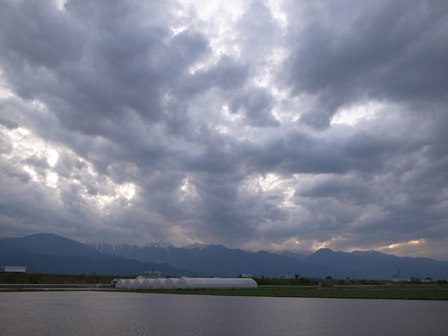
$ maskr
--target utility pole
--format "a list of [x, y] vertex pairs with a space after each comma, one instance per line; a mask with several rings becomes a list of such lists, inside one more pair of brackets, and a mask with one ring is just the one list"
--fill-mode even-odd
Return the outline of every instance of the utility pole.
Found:
[[398, 269], [399, 280], [401, 283], [401, 278], [400, 269]]

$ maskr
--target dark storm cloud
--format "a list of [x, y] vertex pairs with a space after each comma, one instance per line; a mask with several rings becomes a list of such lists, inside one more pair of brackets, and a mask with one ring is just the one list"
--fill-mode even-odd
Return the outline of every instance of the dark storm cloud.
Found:
[[[1, 212], [9, 234], [52, 232], [84, 238], [110, 239], [118, 242], [169, 239], [181, 243], [188, 239], [237, 247], [250, 246], [256, 248], [300, 242], [302, 248], [314, 248], [324, 243], [335, 249], [373, 248], [420, 239], [439, 242], [446, 240], [448, 148], [447, 123], [447, 6], [443, 1], [371, 2], [348, 1], [288, 2], [275, 11], [267, 2], [257, 1], [245, 4], [239, 16], [200, 17], [201, 8], [187, 8], [174, 2], [67, 1], [61, 11], [51, 2], [0, 1], [0, 69], [5, 91], [0, 91], [0, 149], [2, 169]], [[342, 115], [355, 106], [356, 119], [351, 125], [332, 123], [337, 112]], [[372, 116], [360, 113], [372, 102]]]
[[[19, 8], [5, 8], [3, 23], [8, 65], [6, 73], [19, 89], [24, 98], [38, 98], [58, 110], [58, 119], [67, 128], [80, 130], [87, 134], [99, 134], [107, 136], [107, 119], [112, 123], [121, 123], [126, 111], [134, 111], [147, 121], [158, 121], [163, 117], [162, 106], [162, 95], [184, 75], [185, 68], [206, 50], [206, 42], [198, 33], [194, 34], [182, 33], [176, 36], [167, 45], [165, 41], [169, 35], [167, 28], [159, 22], [154, 25], [142, 26], [142, 21], [135, 20], [135, 13], [129, 6], [119, 3], [108, 3], [97, 2], [89, 5], [88, 11], [83, 4], [71, 2], [66, 5], [67, 13], [56, 15], [54, 6], [37, 6], [30, 9], [26, 2], [21, 2]], [[43, 39], [52, 48], [34, 48], [28, 41], [39, 41]], [[44, 66], [41, 71], [28, 72], [26, 66]], [[63, 17], [67, 20], [60, 19], [53, 23], [54, 27], [46, 27], [52, 21], [53, 16]], [[20, 38], [15, 38], [15, 24], [21, 27]], [[152, 21], [157, 12], [155, 12], [144, 20]], [[23, 58], [22, 62], [15, 62], [17, 58]], [[35, 31], [34, 26], [44, 31]], [[36, 15], [26, 15], [29, 11]], [[12, 11], [12, 15], [7, 15], [8, 11]], [[70, 43], [70, 48], [64, 45]]]
[[206, 70], [200, 70], [192, 76], [191, 80], [192, 80], [191, 84], [185, 83], [190, 93], [196, 93], [214, 87], [218, 87], [224, 91], [238, 89], [244, 84], [248, 76], [248, 65], [240, 64], [227, 55], [222, 55], [216, 65]]
[[[396, 243], [397, 235], [404, 241], [419, 239], [435, 239], [442, 232], [446, 232], [445, 219], [448, 213], [443, 205], [446, 201], [446, 181], [444, 172], [448, 167], [447, 156], [429, 159], [426, 154], [432, 147], [432, 143], [439, 143], [441, 139], [430, 137], [411, 147], [412, 151], [396, 151], [394, 155], [381, 158], [382, 167], [372, 174], [368, 171], [353, 171], [343, 175], [326, 175], [316, 178], [311, 182], [303, 185], [295, 191], [296, 202], [301, 205], [310, 204], [305, 206], [309, 211], [314, 212], [313, 223], [325, 213], [329, 213], [335, 217], [325, 218], [325, 222], [336, 223], [347, 241], [343, 244], [360, 244], [356, 246], [375, 246], [380, 240], [385, 245]], [[401, 137], [403, 147], [407, 146], [405, 137]], [[325, 207], [317, 208], [313, 205], [325, 204]], [[332, 207], [339, 207], [340, 211], [331, 211]], [[347, 220], [347, 214], [354, 216], [351, 220]]]
[[317, 181], [310, 186], [305, 186], [295, 192], [295, 196], [310, 198], [331, 198], [346, 204], [368, 204], [370, 200], [370, 195], [368, 183], [367, 182], [353, 176], [342, 177], [336, 177], [332, 176], [332, 177], [322, 179]]
[[244, 95], [238, 96], [231, 102], [230, 108], [233, 113], [238, 113], [241, 109], [245, 117], [245, 123], [248, 125], [258, 127], [275, 127], [281, 125], [272, 113], [272, 106], [275, 99], [270, 94], [263, 90], [259, 89], [255, 89], [248, 92], [244, 92]]
[[52, 68], [60, 66], [65, 62], [69, 62], [77, 59], [80, 55], [83, 45], [79, 34], [81, 32], [75, 28], [67, 18], [61, 17], [51, 2], [45, 1], [33, 2], [19, 1], [15, 2], [9, 1], [2, 1], [2, 10], [0, 14], [1, 22], [3, 44], [4, 48], [2, 53], [4, 57], [10, 61], [9, 65], [14, 71], [22, 68], [27, 64]]
[[[388, 159], [392, 158], [399, 154], [406, 154], [415, 150], [410, 144], [402, 140], [396, 135], [386, 132], [378, 136], [375, 131], [365, 130], [346, 130], [343, 138], [340, 134], [334, 134], [326, 137], [309, 135], [303, 132], [291, 131], [279, 137], [270, 139], [265, 143], [258, 146], [248, 146], [243, 151], [248, 160], [260, 170], [273, 170], [287, 174], [310, 173], [322, 174], [326, 173], [343, 174], [352, 171], [359, 171], [366, 172], [381, 171]], [[407, 133], [398, 129], [394, 130], [401, 135]]]
[[0, 123], [9, 129], [14, 129], [18, 127], [19, 125], [18, 123], [7, 119], [0, 118]]
[[299, 22], [290, 26], [289, 39], [293, 45], [292, 53], [285, 64], [283, 75], [286, 76], [286, 83], [291, 86], [293, 94], [309, 94], [317, 96], [317, 103], [313, 106], [301, 117], [301, 121], [318, 129], [326, 129], [339, 107], [356, 103], [363, 99], [373, 99], [400, 102], [415, 108], [420, 113], [421, 108], [446, 106], [447, 99], [448, 71], [445, 65], [448, 52], [448, 43], [444, 37], [447, 29], [446, 13], [448, 6], [444, 1], [380, 1], [365, 3], [354, 1], [344, 2], [319, 2], [310, 4], [305, 19], [305, 23]]

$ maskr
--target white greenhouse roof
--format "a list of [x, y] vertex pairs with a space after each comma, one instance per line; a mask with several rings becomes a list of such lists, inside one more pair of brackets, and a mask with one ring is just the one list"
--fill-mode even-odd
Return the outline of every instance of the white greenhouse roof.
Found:
[[188, 278], [184, 277], [179, 280], [176, 285], [176, 288], [180, 288], [184, 289], [191, 288], [257, 288], [257, 283], [253, 279], [243, 278]]
[[257, 284], [253, 279], [245, 278], [189, 278], [185, 277], [181, 278], [169, 278], [143, 279], [139, 277], [135, 279], [115, 279], [112, 281], [116, 282], [115, 288], [138, 289], [144, 288], [147, 289], [198, 289], [213, 288], [217, 289], [222, 288], [257, 288]]

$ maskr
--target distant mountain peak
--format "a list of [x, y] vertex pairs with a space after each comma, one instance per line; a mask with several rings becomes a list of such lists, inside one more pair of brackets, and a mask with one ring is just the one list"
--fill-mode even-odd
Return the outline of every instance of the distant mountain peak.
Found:
[[369, 250], [365, 251], [356, 250], [351, 252], [353, 254], [368, 256], [371, 255], [384, 255], [384, 253], [373, 250]]
[[309, 250], [295, 249], [284, 249], [282, 250], [266, 250], [266, 252], [278, 254], [283, 254], [286, 252], [297, 254], [301, 254], [305, 256], [308, 256], [315, 252]]
[[438, 261], [448, 261], [448, 254], [442, 254], [440, 255], [433, 256], [430, 258]]
[[168, 241], [166, 241], [162, 239], [158, 242], [154, 242], [146, 244], [144, 247], [148, 247], [161, 248], [159, 249], [165, 248], [169, 248], [174, 246]]
[[196, 242], [196, 243], [185, 246], [184, 249], [188, 250], [195, 249], [201, 249], [201, 250], [209, 246], [209, 245]]
[[295, 249], [291, 250], [286, 249], [282, 250], [272, 250], [264, 251], [273, 254], [290, 257], [301, 261], [305, 259], [313, 253], [312, 251], [306, 250]]
[[119, 274], [140, 273], [154, 267], [158, 270], [171, 272], [172, 275], [180, 274], [185, 275], [200, 274], [208, 276], [233, 276], [239, 273], [249, 273], [259, 276], [268, 274], [273, 277], [282, 276], [291, 272], [297, 272], [302, 277], [320, 278], [330, 275], [337, 279], [345, 279], [356, 275], [356, 279], [372, 279], [385, 280], [390, 279], [400, 270], [401, 279], [407, 279], [412, 277], [421, 278], [446, 279], [448, 263], [425, 258], [399, 257], [376, 251], [335, 252], [327, 248], [321, 249], [315, 252], [296, 250], [248, 252], [240, 249], [229, 249], [222, 245], [209, 245], [197, 243], [181, 248], [173, 247], [170, 242], [164, 240], [141, 247], [136, 245], [122, 244], [113, 245], [99, 241], [82, 244], [73, 240], [52, 234], [37, 234], [19, 238], [6, 238], [5, 241], [0, 240], [0, 264], [16, 264], [16, 260], [29, 264], [33, 272], [77, 273], [86, 272], [97, 272], [97, 274]]
[[314, 254], [321, 254], [338, 253], [343, 253], [345, 252], [338, 251], [334, 251], [329, 248], [321, 248], [317, 250]]

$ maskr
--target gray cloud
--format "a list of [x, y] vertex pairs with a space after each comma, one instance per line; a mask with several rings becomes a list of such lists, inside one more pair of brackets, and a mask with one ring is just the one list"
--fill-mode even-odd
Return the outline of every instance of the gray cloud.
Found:
[[[285, 64], [283, 75], [293, 94], [308, 94], [317, 95], [317, 103], [302, 116], [301, 121], [318, 129], [328, 128], [332, 118], [341, 106], [349, 105], [363, 99], [374, 99], [400, 102], [418, 110], [432, 106], [445, 105], [447, 100], [446, 81], [448, 77], [444, 66], [448, 45], [443, 37], [446, 26], [446, 14], [448, 7], [444, 2], [416, 1], [400, 2], [380, 1], [368, 4], [364, 4], [355, 1], [327, 3], [323, 6], [310, 4], [309, 15], [303, 25], [291, 25], [289, 39], [294, 46], [290, 55]], [[328, 20], [328, 16], [335, 16], [335, 20]]]
[[73, 238], [139, 243], [167, 239], [180, 246], [197, 241], [243, 248], [317, 248], [323, 246], [344, 250], [394, 247], [394, 252], [436, 255], [448, 236], [447, 189], [448, 154], [447, 115], [446, 24], [447, 6], [443, 1], [375, 2], [344, 1], [311, 3], [307, 1], [282, 2], [278, 8], [265, 1], [246, 2], [229, 14], [223, 9], [207, 14], [213, 7], [184, 6], [175, 2], [97, 2], [67, 1], [61, 10], [51, 0], [36, 3], [0, 1], [0, 151], [1, 165], [0, 218], [4, 235], [22, 235], [39, 232], [52, 232]]

